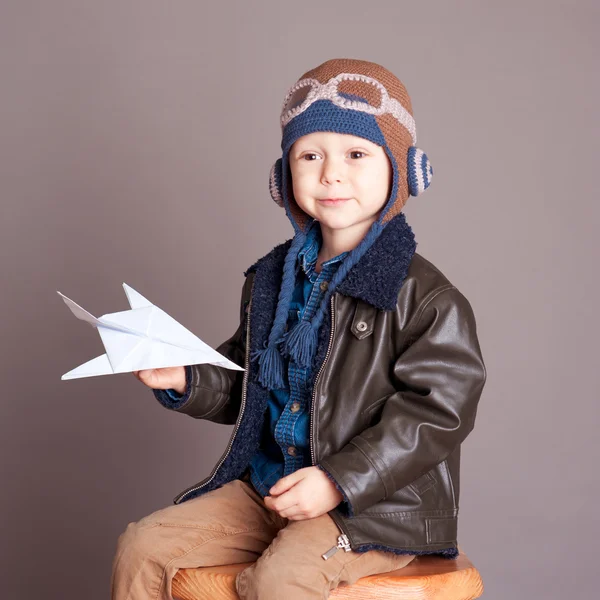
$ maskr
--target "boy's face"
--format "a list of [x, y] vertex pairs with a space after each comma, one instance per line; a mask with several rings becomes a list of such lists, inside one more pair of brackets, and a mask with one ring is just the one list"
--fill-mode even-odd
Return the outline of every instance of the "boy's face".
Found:
[[[383, 147], [357, 136], [332, 132], [315, 132], [299, 138], [291, 147], [289, 157], [294, 197], [302, 210], [330, 229], [346, 229], [363, 222], [367, 227], [374, 222], [389, 197], [393, 173], [391, 165]], [[331, 198], [341, 198], [346, 200], [333, 203], [323, 201]]]

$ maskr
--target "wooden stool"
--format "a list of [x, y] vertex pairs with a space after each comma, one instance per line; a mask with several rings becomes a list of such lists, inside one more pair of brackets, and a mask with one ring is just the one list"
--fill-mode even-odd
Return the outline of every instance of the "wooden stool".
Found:
[[[480, 597], [483, 592], [483, 584], [479, 573], [459, 547], [460, 554], [457, 560], [450, 560], [438, 557], [419, 556], [405, 567], [395, 571], [365, 577], [358, 580], [352, 585], [340, 585], [330, 593], [330, 598], [340, 600], [402, 600], [471, 600]], [[235, 575], [252, 563], [240, 563], [229, 565], [178, 570], [173, 582], [173, 597], [182, 600], [239, 600], [235, 587]]]

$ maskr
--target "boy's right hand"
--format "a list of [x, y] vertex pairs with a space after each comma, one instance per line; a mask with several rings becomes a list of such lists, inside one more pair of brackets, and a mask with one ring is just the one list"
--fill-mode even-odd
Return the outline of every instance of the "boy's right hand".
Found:
[[144, 384], [153, 389], [173, 389], [182, 396], [185, 392], [186, 384], [185, 368], [181, 365], [176, 367], [168, 367], [133, 371], [134, 376]]

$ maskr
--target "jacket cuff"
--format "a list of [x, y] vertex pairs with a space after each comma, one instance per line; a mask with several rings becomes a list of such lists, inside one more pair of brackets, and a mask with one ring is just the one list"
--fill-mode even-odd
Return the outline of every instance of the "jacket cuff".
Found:
[[[379, 470], [385, 468], [382, 464], [376, 465], [368, 458], [366, 453], [359, 446], [362, 442], [361, 437], [357, 436], [338, 452], [321, 460], [319, 467], [328, 473], [335, 482], [345, 499], [339, 508], [349, 517], [354, 517], [394, 492], [394, 488], [390, 484], [389, 475], [385, 481], [386, 475]], [[352, 470], [348, 470], [348, 465], [352, 465]]]
[[174, 410], [178, 410], [188, 402], [191, 394], [191, 383], [192, 379], [191, 372], [191, 366], [185, 366], [186, 388], [183, 395], [180, 394], [173, 389], [161, 390], [163, 389], [152, 389], [157, 400], [166, 408]]
[[343, 496], [343, 500], [338, 504], [337, 508], [341, 511], [343, 515], [350, 518], [354, 516], [354, 512], [350, 501], [345, 490], [340, 486], [338, 482], [321, 464], [317, 464], [316, 466], [327, 475], [327, 476], [334, 484], [337, 489]]

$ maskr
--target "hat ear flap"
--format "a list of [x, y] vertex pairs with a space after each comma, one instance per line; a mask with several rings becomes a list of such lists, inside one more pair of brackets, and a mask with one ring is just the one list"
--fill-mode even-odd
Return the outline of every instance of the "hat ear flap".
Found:
[[284, 203], [282, 191], [282, 160], [280, 157], [273, 166], [270, 173], [269, 186], [269, 190], [272, 198], [280, 207], [284, 208]]
[[423, 151], [415, 146], [411, 146], [408, 151], [408, 159], [407, 170], [409, 191], [412, 196], [418, 196], [430, 185], [433, 173], [433, 169], [427, 156]]

